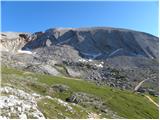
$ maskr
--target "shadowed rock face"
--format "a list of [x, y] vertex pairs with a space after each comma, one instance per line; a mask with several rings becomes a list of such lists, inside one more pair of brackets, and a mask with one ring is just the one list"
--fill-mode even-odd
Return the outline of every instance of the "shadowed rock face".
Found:
[[71, 46], [71, 49], [77, 50], [80, 56], [85, 58], [100, 59], [104, 59], [116, 56], [140, 56], [149, 58], [153, 59], [154, 58], [158, 58], [158, 38], [152, 35], [145, 33], [125, 29], [107, 28], [98, 27], [96, 28], [80, 28], [75, 29], [69, 28], [70, 29], [65, 28], [49, 29], [44, 32], [44, 33], [40, 32], [33, 34], [33, 36], [37, 35], [21, 49], [25, 50], [29, 50], [27, 49], [33, 50], [37, 48], [53, 46], [59, 46], [63, 47], [63, 45], [66, 45]]

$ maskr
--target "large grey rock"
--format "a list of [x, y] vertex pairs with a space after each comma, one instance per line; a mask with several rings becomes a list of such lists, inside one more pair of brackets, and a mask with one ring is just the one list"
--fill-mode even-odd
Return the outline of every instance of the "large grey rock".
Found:
[[55, 68], [48, 65], [42, 65], [44, 66], [40, 66], [40, 70], [41, 68], [43, 72], [49, 74], [54, 75], [57, 76], [55, 75], [60, 75], [60, 74]]
[[68, 67], [66, 67], [68, 74], [73, 77], [80, 77], [81, 75], [80, 71], [75, 71], [72, 69]]

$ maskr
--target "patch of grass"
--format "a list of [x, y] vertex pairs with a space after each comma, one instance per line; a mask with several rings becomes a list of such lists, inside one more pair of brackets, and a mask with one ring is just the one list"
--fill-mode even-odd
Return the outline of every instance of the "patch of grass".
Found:
[[35, 82], [29, 82], [25, 84], [27, 85], [26, 86], [33, 90], [34, 91], [40, 94], [45, 95], [45, 93], [46, 93], [48, 88], [47, 85], [40, 84]]
[[55, 92], [54, 97], [61, 98], [59, 99], [66, 100], [66, 98], [70, 97], [72, 93], [71, 91], [65, 91], [67, 92], [56, 93]]
[[43, 99], [38, 102], [38, 106], [39, 108], [45, 116], [47, 118], [53, 119], [58, 118], [58, 119], [71, 118], [87, 118], [87, 112], [86, 112], [83, 110], [79, 108], [74, 106], [74, 108], [72, 105], [72, 112], [71, 110], [67, 110], [69, 109], [65, 106], [58, 103], [57, 100], [53, 100], [49, 99], [45, 98], [47, 99]]
[[157, 91], [159, 90], [154, 88], [157, 88], [158, 85], [154, 83], [147, 81], [149, 82], [146, 82], [141, 86], [145, 88], [150, 88], [156, 90]]
[[14, 73], [15, 74], [22, 75], [24, 72], [20, 70], [18, 70], [14, 68], [9, 68], [6, 66], [1, 66], [1, 73], [4, 74], [13, 74]]
[[158, 118], [158, 109], [145, 98], [144, 96], [132, 94], [118, 92], [116, 93], [115, 93], [113, 97], [108, 101], [105, 103], [111, 108], [112, 108], [113, 111], [117, 111], [117, 113], [121, 116], [127, 118], [125, 117], [130, 118], [136, 118], [140, 119], [145, 118]]

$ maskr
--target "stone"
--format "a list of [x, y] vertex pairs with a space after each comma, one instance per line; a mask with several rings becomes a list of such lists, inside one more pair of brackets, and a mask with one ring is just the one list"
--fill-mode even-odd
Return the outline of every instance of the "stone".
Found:
[[37, 98], [41, 97], [40, 96], [39, 94], [35, 93], [34, 93], [31, 95]]
[[115, 87], [115, 84], [114, 83], [110, 83], [110, 87]]
[[7, 99], [5, 99], [4, 102], [7, 103], [10, 101]]
[[148, 93], [151, 95], [155, 96], [155, 90], [151, 89], [148, 89]]
[[18, 106], [17, 109], [21, 114], [22, 110], [20, 106]]
[[14, 107], [10, 107], [10, 111], [13, 112], [14, 111]]
[[11, 115], [11, 113], [8, 113], [8, 117], [12, 116]]
[[138, 92], [143, 93], [147, 92], [145, 91], [147, 90], [141, 87], [136, 91]]
[[18, 117], [21, 119], [27, 119], [27, 115], [23, 113]]
[[47, 39], [46, 44], [47, 47], [51, 46], [52, 43], [50, 39]]
[[101, 109], [102, 112], [107, 113], [108, 111], [108, 109]]
[[5, 116], [0, 116], [0, 118], [1, 120], [5, 119], [9, 119]]

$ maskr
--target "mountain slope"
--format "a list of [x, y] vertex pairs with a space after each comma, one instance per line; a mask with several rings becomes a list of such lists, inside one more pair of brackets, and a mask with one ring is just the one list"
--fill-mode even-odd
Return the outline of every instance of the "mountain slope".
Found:
[[1, 33], [2, 57], [2, 64], [8, 66], [23, 70], [44, 74], [47, 74], [55, 76], [59, 76], [85, 79], [85, 80], [94, 82], [98, 85], [107, 85], [111, 87], [119, 88], [124, 90], [125, 89], [133, 91], [136, 85], [145, 79], [149, 79], [143, 83], [137, 91], [139, 92], [152, 94], [153, 95], [158, 96], [158, 88], [159, 90], [158, 81], [158, 68], [159, 64], [158, 59], [158, 45], [159, 41], [157, 37], [146, 33], [130, 30], [125, 29], [102, 27], [95, 27], [91, 28], [59, 28], [49, 29], [44, 32], [37, 32], [32, 34], [28, 33]]
[[[1, 112], [1, 116], [9, 118], [18, 118], [22, 116], [18, 114], [18, 111], [22, 111], [23, 115], [23, 119], [25, 119], [25, 114], [27, 118], [42, 118], [43, 115], [46, 118], [95, 118], [93, 117], [100, 118], [158, 118], [158, 108], [152, 103], [142, 94], [138, 94], [123, 90], [116, 89], [105, 86], [96, 86], [95, 84], [82, 80], [71, 79], [69, 78], [56, 77], [45, 75], [37, 74], [30, 72], [24, 71], [20, 71], [12, 68], [8, 68], [3, 66], [2, 69], [2, 89], [1, 87], [2, 94], [1, 98], [5, 96], [11, 96], [16, 96], [16, 90], [20, 92], [20, 91], [24, 91], [20, 98], [17, 96], [23, 104], [27, 104], [26, 97], [22, 98], [25, 94], [34, 96], [34, 99], [30, 100], [31, 101], [35, 100], [36, 105], [35, 106], [36, 108], [31, 108], [33, 112], [36, 109], [40, 112], [34, 114], [31, 112], [28, 113], [25, 108], [24, 110], [19, 108], [15, 114], [14, 109], [19, 106], [19, 107], [23, 107], [16, 104], [13, 105], [13, 112], [10, 111], [11, 106], [4, 106], [0, 109], [4, 112]], [[5, 114], [7, 109], [12, 115]], [[12, 97], [12, 101], [16, 100]], [[73, 96], [76, 97], [73, 101]], [[154, 99], [158, 99], [156, 96]], [[10, 90], [15, 90], [13, 91]], [[70, 97], [70, 102], [69, 100]], [[14, 117], [13, 115], [14, 112]]]
[[102, 27], [95, 27], [93, 28], [59, 28], [49, 29], [44, 32], [28, 33], [5, 32], [1, 33], [1, 46], [2, 82], [0, 101], [1, 102], [0, 107], [2, 111], [0, 114], [0, 118], [19, 118], [23, 119], [30, 118], [34, 118], [38, 119], [45, 118], [107, 118], [158, 118], [158, 109], [157, 105], [159, 88], [159, 76], [158, 45], [159, 41], [157, 37], [146, 33], [125, 29]]

